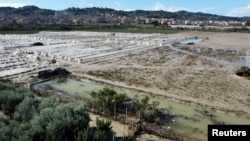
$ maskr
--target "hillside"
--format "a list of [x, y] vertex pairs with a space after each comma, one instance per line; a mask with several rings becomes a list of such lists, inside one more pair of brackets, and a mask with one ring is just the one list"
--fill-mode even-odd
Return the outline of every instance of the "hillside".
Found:
[[4, 7], [0, 7], [0, 15], [6, 16], [9, 15], [19, 15], [23, 16], [36, 15], [43, 15], [45, 16], [54, 15], [55, 11], [46, 9], [40, 9], [39, 7], [33, 6], [25, 6], [20, 8]]
[[171, 18], [183, 20], [211, 20], [230, 21], [243, 21], [250, 20], [250, 17], [245, 17], [241, 18], [235, 17], [229, 17], [216, 15], [198, 12], [196, 13], [185, 11], [171, 12], [165, 11], [159, 10], [161, 11], [149, 11], [145, 10], [125, 11], [117, 10], [106, 8], [99, 8], [95, 7], [91, 8], [82, 8], [84, 9], [76, 8], [71, 8], [65, 9], [77, 15], [79, 14], [83, 14], [96, 15], [103, 13], [110, 13], [119, 16], [136, 17], [155, 18]]
[[[111, 14], [114, 16], [124, 16], [132, 18], [136, 17], [153, 18], [172, 18], [182, 20], [197, 20], [195, 21], [204, 20], [208, 20], [229, 21], [250, 21], [250, 17], [229, 17], [211, 14], [198, 12], [196, 13], [184, 11], [173, 12], [163, 11], [148, 11], [144, 10], [126, 11], [116, 10], [108, 8], [100, 8], [96, 7], [88, 8], [78, 8], [73, 7], [63, 10], [66, 11], [73, 13], [75, 15], [89, 15], [94, 17], [95, 16], [100, 16], [103, 14]], [[49, 16], [54, 15], [56, 11], [47, 9], [42, 9], [38, 7], [34, 6], [25, 6], [20, 8], [4, 7], [0, 7], [0, 13], [1, 17], [4, 17], [10, 15], [31, 16], [36, 16], [40, 15], [45, 16]]]

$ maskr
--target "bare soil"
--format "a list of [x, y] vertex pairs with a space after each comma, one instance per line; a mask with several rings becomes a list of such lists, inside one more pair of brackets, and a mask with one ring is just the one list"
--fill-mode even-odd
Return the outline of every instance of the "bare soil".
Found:
[[243, 49], [248, 50], [250, 49], [249, 45], [250, 37], [249, 33], [227, 33], [209, 32], [188, 32], [186, 33], [180, 33], [181, 36], [185, 36], [187, 38], [197, 37], [205, 39], [205, 41], [200, 43], [199, 44], [200, 47], [210, 47], [226, 49]]
[[[83, 65], [81, 73], [112, 82], [113, 84], [120, 85], [120, 84], [144, 90], [144, 91], [158, 95], [163, 95], [175, 99], [175, 100], [186, 101], [193, 105], [197, 104], [216, 108], [226, 112], [248, 116], [250, 115], [250, 81], [235, 76], [235, 73], [239, 66], [218, 63], [201, 58], [200, 55], [212, 56], [207, 51], [202, 51], [198, 54], [190, 55], [172, 50], [166, 46], [167, 47], [160, 47], [141, 52], [131, 53], [124, 56], [109, 59], [94, 61], [87, 64]], [[180, 48], [190, 48], [194, 47], [209, 48], [213, 47], [227, 51], [234, 50], [238, 50], [238, 54], [227, 53], [216, 53], [215, 59], [223, 59], [227, 61], [231, 60], [237, 62], [238, 57], [245, 53], [250, 47], [248, 44], [250, 38], [250, 34], [234, 33], [214, 33], [192, 32], [190, 33], [182, 33], [177, 36], [184, 36], [188, 38], [195, 37], [203, 38], [205, 40], [198, 44], [187, 46], [180, 46]], [[193, 50], [185, 49], [191, 52]]]
[[[123, 140], [123, 137], [126, 137], [131, 135], [132, 134], [132, 130], [129, 127], [129, 126], [113, 120], [111, 120], [112, 122], [111, 124], [112, 130], [115, 134], [115, 140]], [[143, 134], [139, 135], [136, 139], [136, 141], [150, 141], [148, 140], [153, 141], [173, 141], [168, 139], [167, 139], [155, 136], [155, 135], [146, 134]], [[106, 118], [90, 113], [89, 114], [91, 119], [90, 126], [97, 126], [95, 125], [96, 121], [96, 118], [102, 119], [106, 119]], [[108, 139], [111, 141], [114, 139]]]

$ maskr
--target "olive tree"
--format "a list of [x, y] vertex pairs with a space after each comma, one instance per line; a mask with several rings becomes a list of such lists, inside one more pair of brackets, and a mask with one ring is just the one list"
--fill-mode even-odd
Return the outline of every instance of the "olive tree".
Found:
[[[35, 137], [42, 138], [45, 140], [73, 140], [75, 135], [80, 131], [88, 127], [88, 124], [90, 120], [89, 116], [85, 109], [81, 106], [77, 106], [77, 107], [71, 104], [61, 104], [54, 108], [46, 108], [40, 111], [39, 115], [36, 116], [31, 122], [33, 127], [36, 131], [35, 133]], [[45, 136], [40, 136], [43, 135]]]

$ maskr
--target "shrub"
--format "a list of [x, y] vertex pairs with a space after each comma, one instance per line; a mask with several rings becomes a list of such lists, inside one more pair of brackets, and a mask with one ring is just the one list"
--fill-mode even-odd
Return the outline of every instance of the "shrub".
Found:
[[[2, 109], [6, 116], [5, 118], [0, 118], [0, 141], [31, 141], [35, 140], [40, 141], [56, 141], [75, 140], [75, 136], [81, 131], [89, 127], [89, 123], [90, 119], [88, 114], [85, 109], [81, 106], [75, 106], [71, 104], [65, 104], [60, 102], [53, 98], [36, 99], [30, 92], [22, 88], [17, 87], [13, 85], [0, 82], [0, 105], [1, 111]], [[103, 134], [98, 132], [97, 132], [99, 134]]]
[[80, 132], [79, 132], [75, 140], [76, 141], [105, 141], [107, 139], [107, 135], [106, 135], [105, 131], [99, 130], [94, 129], [96, 128], [88, 128], [84, 130]]
[[248, 67], [244, 66], [241, 67], [241, 68], [236, 71], [236, 75], [246, 77], [250, 77], [250, 69]]
[[0, 99], [0, 110], [1, 110], [7, 115], [12, 115], [14, 112], [17, 105], [22, 102], [25, 97], [33, 97], [33, 95], [29, 92], [23, 88], [18, 87], [14, 85], [7, 83], [0, 82], [0, 92], [1, 90]]
[[89, 124], [90, 119], [88, 114], [82, 106], [80, 106], [76, 107], [71, 104], [60, 104], [54, 108], [47, 107], [47, 108], [41, 110], [39, 114], [40, 115], [35, 116], [31, 122], [33, 128], [37, 129], [36, 134], [37, 135], [41, 134], [46, 136], [41, 137], [40, 135], [40, 139], [41, 138], [45, 139], [45, 137], [50, 140], [52, 140], [55, 138], [58, 140], [73, 140], [75, 135], [80, 131], [88, 127], [88, 122]]
[[107, 121], [103, 120], [105, 119], [101, 120], [98, 118], [96, 118], [96, 125], [98, 130], [100, 130], [107, 131], [111, 129], [113, 127], [110, 127], [111, 123], [111, 121], [109, 120], [105, 120]]
[[37, 114], [39, 101], [33, 98], [30, 98], [28, 97], [26, 98], [16, 107], [14, 115], [14, 119], [20, 122], [29, 122], [32, 118], [33, 116]]

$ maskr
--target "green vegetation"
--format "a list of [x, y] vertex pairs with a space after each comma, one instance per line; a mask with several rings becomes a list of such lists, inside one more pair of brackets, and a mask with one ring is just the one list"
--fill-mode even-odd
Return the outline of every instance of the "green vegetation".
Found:
[[[250, 119], [234, 116], [216, 111], [217, 110], [212, 110], [209, 108], [204, 108], [197, 106], [193, 106], [186, 104], [179, 103], [171, 101], [164, 99], [160, 99], [150, 97], [149, 103], [151, 103], [154, 101], [159, 101], [159, 104], [160, 103], [158, 107], [167, 111], [174, 114], [175, 115], [174, 122], [173, 122], [169, 124], [174, 131], [181, 134], [191, 138], [195, 138], [197, 140], [206, 141], [207, 139], [207, 125], [211, 124], [248, 124], [250, 123]], [[135, 96], [139, 99], [143, 99], [145, 97], [141, 96]], [[130, 96], [133, 97], [132, 93]]]
[[53, 141], [82, 140], [81, 133], [89, 133], [89, 131], [93, 131], [93, 134], [88, 134], [88, 139], [95, 139], [95, 141], [104, 141], [106, 138], [106, 132], [110, 130], [110, 126], [111, 122], [107, 121], [97, 120], [97, 128], [89, 127], [89, 123], [90, 119], [88, 114], [84, 107], [80, 105], [74, 105], [71, 103], [63, 103], [58, 100], [54, 98], [37, 98], [30, 92], [25, 89], [9, 83], [0, 81], [0, 109], [3, 113], [0, 117], [0, 141], [31, 141], [35, 140], [44, 141]]
[[5, 115], [10, 116], [12, 117], [15, 110], [15, 107], [25, 99], [23, 98], [29, 98], [27, 97], [33, 98], [33, 97], [32, 93], [26, 91], [22, 88], [16, 87], [13, 85], [9, 83], [0, 82], [0, 92], [1, 90], [0, 99], [0, 109]]
[[107, 138], [107, 136], [105, 132], [106, 131], [96, 130], [93, 128], [87, 128], [87, 129], [81, 132], [79, 132], [76, 138], [76, 141], [93, 141], [91, 140], [96, 141], [105, 141]]
[[0, 30], [0, 34], [4, 35], [7, 34], [34, 34], [40, 32], [37, 30], [22, 30], [24, 31], [20, 30], [14, 30], [14, 29], [10, 31], [11, 30], [6, 30], [2, 29], [4, 30]]
[[[74, 14], [75, 15], [87, 15], [93, 17], [101, 17], [99, 16], [105, 13], [111, 14], [118, 17], [119, 15], [120, 17], [125, 16], [131, 18], [137, 17], [154, 18], [166, 18], [170, 19], [170, 18], [182, 20], [191, 20], [191, 21], [195, 20], [199, 21], [203, 20], [207, 20], [228, 21], [250, 21], [249, 17], [241, 17], [243, 18], [237, 17], [229, 17], [203, 13], [199, 12], [196, 13], [184, 11], [172, 12], [165, 11], [161, 10], [157, 11], [145, 10], [140, 10], [128, 11], [116, 10], [109, 8], [101, 8], [97, 7], [87, 8], [78, 8], [72, 7], [64, 10]], [[0, 12], [5, 15], [9, 15], [16, 14], [24, 16], [37, 15], [45, 16], [49, 17], [50, 15], [54, 15], [55, 11], [46, 9], [41, 9], [35, 6], [25, 6], [20, 8], [2, 7], [0, 8]], [[101, 18], [96, 21], [100, 22], [109, 22], [106, 20]]]
[[160, 117], [161, 111], [158, 107], [159, 106], [159, 102], [157, 101], [153, 101], [149, 104], [150, 98], [147, 96], [143, 97], [145, 98], [139, 99], [135, 99], [133, 100], [126, 95], [128, 94], [122, 93], [118, 93], [114, 90], [107, 87], [103, 87], [105, 88], [98, 90], [100, 91], [93, 91], [92, 90], [91, 95], [94, 99], [95, 100], [87, 105], [89, 105], [95, 109], [96, 111], [103, 112], [104, 116], [106, 113], [106, 115], [115, 116], [119, 114], [124, 114], [125, 109], [129, 110], [132, 115], [141, 119], [139, 120], [143, 120], [147, 122], [154, 123], [162, 124]]
[[105, 141], [108, 139], [107, 134], [111, 129], [111, 121], [109, 120], [99, 120], [97, 117], [96, 122], [96, 127], [88, 128], [83, 131], [79, 132], [76, 138], [76, 141]]
[[106, 114], [111, 115], [111, 116], [116, 114], [116, 110], [113, 109], [120, 108], [124, 108], [125, 104], [124, 102], [128, 99], [127, 95], [124, 93], [119, 94], [114, 90], [107, 87], [105, 87], [103, 88], [96, 92], [97, 91], [92, 91], [90, 95], [94, 98], [94, 99], [93, 103], [88, 103], [93, 105], [96, 109], [102, 109], [102, 111], [104, 112], [104, 116]]
[[244, 77], [250, 77], [250, 69], [248, 68], [249, 67], [243, 66], [238, 70], [236, 71], [236, 75]]
[[[78, 8], [72, 7], [64, 10], [69, 14], [62, 16], [56, 17], [58, 11], [46, 9], [41, 9], [35, 6], [25, 6], [20, 8], [0, 7], [0, 12], [3, 16], [3, 18], [8, 18], [8, 16], [13, 19], [11, 22], [7, 22], [0, 27], [0, 34], [27, 34], [36, 33], [40, 31], [71, 31], [69, 30], [85, 31], [115, 32], [144, 33], [157, 33], [168, 34], [173, 33], [180, 32], [184, 30], [219, 31], [228, 32], [250, 32], [250, 31], [246, 26], [250, 25], [250, 17], [229, 17], [210, 14], [203, 13], [199, 12], [195, 13], [186, 11], [170, 12], [159, 10], [161, 11], [150, 11], [142, 10], [126, 11], [116, 10], [108, 8], [100, 8], [96, 7], [88, 8]], [[184, 24], [184, 21], [204, 21], [204, 22], [212, 20], [217, 21], [238, 21], [239, 23], [235, 26], [241, 26], [243, 28], [232, 28], [220, 30], [212, 28], [210, 29], [200, 28], [202, 29], [191, 29], [179, 27], [177, 29], [173, 29], [169, 28], [167, 22], [160, 24], [158, 19], [173, 19], [181, 23], [176, 24]], [[73, 19], [78, 19], [80, 14], [84, 18], [76, 22], [73, 21]], [[120, 20], [118, 17], [126, 17], [125, 21]], [[158, 20], [150, 21], [145, 20], [147, 19], [153, 19], [153, 18]], [[245, 26], [240, 25], [242, 24], [239, 22], [246, 22]], [[24, 22], [25, 17], [31, 20]], [[105, 14], [110, 15], [108, 19]], [[64, 19], [60, 23], [60, 19]], [[144, 17], [141, 19], [137, 17]], [[17, 16], [19, 18], [13, 18]], [[74, 18], [75, 15], [78, 18]]]
[[59, 83], [66, 83], [67, 82], [67, 78], [63, 77], [60, 77], [56, 79], [56, 82]]
[[162, 26], [155, 27], [151, 24], [124, 24], [116, 25], [118, 24], [98, 23], [86, 23], [84, 24], [80, 24], [76, 25], [72, 24], [64, 24], [50, 25], [46, 25], [38, 24], [40, 25], [35, 25], [31, 27], [23, 25], [21, 26], [11, 26], [9, 25], [5, 27], [0, 28], [0, 34], [29, 34], [36, 33], [40, 31], [86, 31], [105, 32], [116, 32], [135, 33], [155, 33], [170, 34], [179, 32], [180, 31], [176, 29], [172, 29], [168, 27]]
[[160, 121], [155, 120], [160, 118], [159, 117], [159, 116], [161, 112], [159, 108], [158, 107], [160, 103], [158, 102], [160, 101], [152, 101], [152, 103], [149, 103], [150, 99], [148, 96], [143, 97], [142, 99], [138, 99], [133, 102], [133, 107], [132, 107], [134, 112], [136, 112], [138, 114], [140, 111], [141, 118], [148, 122], [152, 122], [152, 123], [157, 121], [160, 125], [161, 124]]
[[189, 31], [220, 32], [244, 32], [249, 33], [250, 31], [247, 27], [237, 28], [227, 28], [223, 29], [207, 28], [201, 28], [193, 29], [181, 27], [173, 28], [171, 28], [167, 25], [161, 25], [157, 24], [158, 22], [153, 21], [152, 23], [148, 24], [128, 24], [106, 23], [90, 23], [76, 24], [78, 25], [72, 24], [65, 24], [45, 25], [41, 24], [37, 25], [34, 25], [31, 27], [23, 25], [15, 26], [10, 26], [10, 25], [3, 27], [0, 28], [0, 34], [32, 34], [37, 33], [40, 31], [81, 31], [102, 32], [110, 32], [115, 33], [113, 32], [130, 33], [145, 33], [149, 34], [153, 33], [168, 34], [172, 34], [185, 31]]
[[[57, 89], [64, 90], [68, 93], [71, 98], [77, 102], [86, 104], [86, 107], [94, 109], [95, 113], [102, 114], [103, 112], [103, 103], [106, 99], [105, 98], [109, 99], [109, 103], [110, 107], [105, 107], [104, 111], [105, 111], [106, 116], [117, 117], [125, 114], [127, 107], [127, 112], [129, 116], [133, 115], [137, 120], [139, 116], [141, 120], [150, 122], [154, 122], [158, 124], [163, 124], [169, 126], [176, 132], [191, 138], [195, 138], [197, 140], [202, 140], [202, 141], [207, 139], [207, 124], [249, 124], [250, 120], [248, 119], [221, 113], [215, 110], [207, 109], [197, 106], [193, 106], [186, 104], [179, 103], [168, 100], [165, 98], [160, 98], [146, 97], [142, 95], [137, 95], [133, 93], [126, 93], [126, 98], [122, 98], [121, 94], [125, 93], [117, 89], [113, 90], [109, 88], [105, 88], [104, 86], [87, 80], [79, 81], [68, 79], [68, 83], [61, 83], [59, 84], [54, 81], [49, 81], [44, 83], [50, 85]], [[161, 120], [156, 117], [161, 116], [163, 111], [169, 114], [165, 116], [169, 119], [167, 120]], [[120, 103], [116, 105], [114, 104], [115, 96], [121, 97]], [[93, 98], [90, 94], [95, 93]], [[85, 103], [87, 99], [88, 103]], [[122, 120], [120, 117], [118, 120]], [[102, 95], [100, 94], [105, 93]]]

